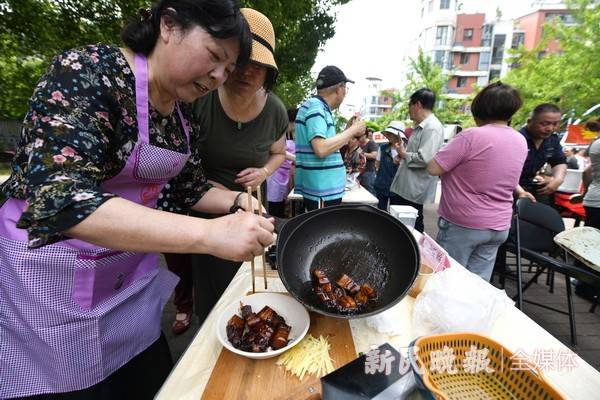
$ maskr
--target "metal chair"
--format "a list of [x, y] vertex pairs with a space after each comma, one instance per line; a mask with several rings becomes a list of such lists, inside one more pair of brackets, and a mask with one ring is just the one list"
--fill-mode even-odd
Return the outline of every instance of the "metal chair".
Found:
[[[574, 278], [600, 288], [600, 274], [590, 268], [574, 265], [552, 256], [558, 254], [559, 247], [555, 243], [553, 239], [555, 235], [565, 230], [563, 221], [559, 213], [553, 208], [541, 203], [534, 203], [527, 199], [519, 199], [516, 204], [515, 235], [514, 243], [508, 243], [507, 250], [516, 254], [517, 262], [517, 292], [516, 298], [518, 307], [522, 308], [522, 301], [564, 314], [569, 316], [571, 339], [573, 345], [577, 345], [575, 321], [570, 278]], [[568, 312], [532, 301], [523, 299], [523, 294], [537, 279], [545, 271], [563, 274], [565, 278]], [[522, 287], [521, 267], [522, 259], [530, 260], [540, 267], [531, 279]]]

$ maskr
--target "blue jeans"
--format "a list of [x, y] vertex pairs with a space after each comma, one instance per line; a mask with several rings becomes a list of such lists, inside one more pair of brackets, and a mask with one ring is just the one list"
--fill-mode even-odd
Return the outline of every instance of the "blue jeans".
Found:
[[509, 230], [499, 231], [487, 229], [476, 229], [463, 227], [455, 224], [440, 217], [438, 221], [438, 226], [439, 230], [436, 240], [448, 253], [454, 259], [473, 273], [477, 274], [485, 280], [489, 282], [491, 278], [498, 248], [505, 242], [508, 236]]

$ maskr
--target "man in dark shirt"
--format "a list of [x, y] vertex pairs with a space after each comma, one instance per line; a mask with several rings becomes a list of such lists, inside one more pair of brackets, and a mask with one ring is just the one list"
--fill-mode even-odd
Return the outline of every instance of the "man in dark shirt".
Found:
[[[516, 191], [519, 197], [526, 197], [552, 205], [553, 199], [553, 194], [562, 183], [565, 177], [567, 167], [566, 160], [558, 136], [554, 134], [561, 124], [561, 111], [556, 105], [544, 103], [535, 107], [525, 127], [520, 130], [521, 134], [526, 138], [528, 146], [528, 153]], [[552, 167], [552, 176], [546, 176], [539, 172], [547, 162]]]
[[572, 148], [565, 148], [564, 150], [564, 154], [566, 158], [567, 166], [568, 169], [579, 169], [579, 163], [577, 157], [575, 156], [576, 152], [576, 149]]
[[367, 128], [364, 135], [359, 138], [359, 144], [366, 159], [366, 164], [364, 170], [359, 176], [359, 180], [362, 186], [375, 196], [374, 183], [376, 176], [376, 171], [375, 164], [379, 147], [373, 140], [369, 138], [369, 128]]

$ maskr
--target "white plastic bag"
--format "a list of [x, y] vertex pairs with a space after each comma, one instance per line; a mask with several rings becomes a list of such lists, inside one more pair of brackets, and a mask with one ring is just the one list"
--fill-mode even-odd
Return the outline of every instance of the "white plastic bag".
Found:
[[504, 291], [495, 288], [478, 276], [461, 267], [456, 266], [437, 273], [429, 278], [424, 288], [415, 301], [413, 309], [413, 330], [416, 337], [420, 336], [441, 333], [468, 331], [489, 334], [496, 320], [504, 311], [513, 306], [513, 302]]
[[353, 190], [359, 187], [359, 183], [358, 179], [359, 173], [357, 172], [355, 173], [347, 174], [346, 176], [346, 180], [345, 189], [348, 190]]
[[375, 315], [365, 318], [366, 325], [379, 333], [393, 336], [401, 334], [405, 329], [399, 321], [401, 321], [401, 316], [402, 312], [405, 312], [406, 306], [403, 302], [399, 302], [399, 303], [387, 310]]

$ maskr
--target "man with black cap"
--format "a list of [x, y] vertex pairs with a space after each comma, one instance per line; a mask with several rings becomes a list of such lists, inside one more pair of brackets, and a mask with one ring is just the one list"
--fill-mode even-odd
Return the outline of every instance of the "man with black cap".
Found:
[[296, 155], [295, 192], [303, 196], [306, 211], [311, 211], [320, 207], [339, 204], [345, 191], [346, 173], [342, 158], [339, 149], [345, 145], [351, 137], [359, 137], [363, 135], [366, 128], [365, 123], [356, 116], [348, 128], [340, 134], [336, 134], [335, 121], [332, 114], [332, 110], [337, 109], [343, 101], [347, 93], [346, 82], [354, 83], [338, 68], [334, 66], [327, 66], [319, 72], [316, 84], [317, 88], [317, 95], [310, 98], [301, 105], [296, 118]]

